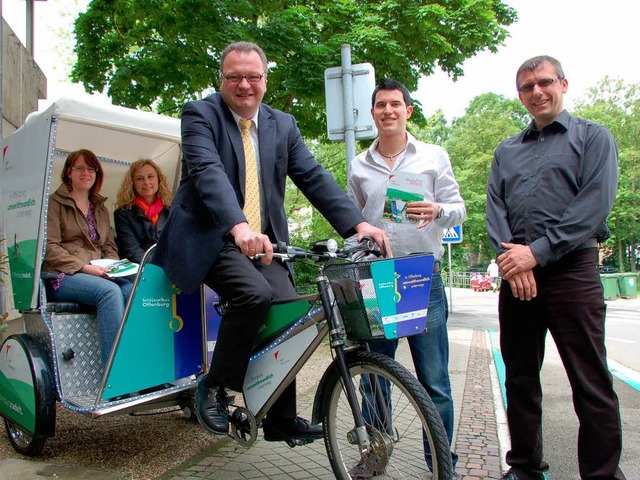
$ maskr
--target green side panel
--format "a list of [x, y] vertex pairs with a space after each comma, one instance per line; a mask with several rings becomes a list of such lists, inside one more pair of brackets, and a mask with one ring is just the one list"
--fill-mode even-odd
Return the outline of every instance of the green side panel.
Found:
[[269, 311], [265, 324], [258, 333], [256, 342], [260, 343], [275, 333], [284, 329], [309, 311], [310, 307], [310, 303], [304, 300], [289, 303], [272, 305]]
[[141, 390], [175, 380], [174, 333], [181, 328], [181, 319], [174, 316], [175, 295], [179, 292], [173, 286], [160, 267], [148, 263], [144, 268], [142, 277], [134, 293], [133, 301], [115, 357], [103, 396], [109, 398]]
[[31, 369], [26, 353], [19, 342], [9, 339], [2, 346], [0, 353], [0, 414], [12, 420], [26, 430], [32, 433], [35, 431], [35, 394]]
[[37, 240], [32, 239], [30, 240], [25, 240], [9, 246], [8, 250], [11, 276], [11, 280], [13, 291], [14, 304], [16, 309], [26, 309], [30, 308], [33, 286], [34, 268], [36, 256]]

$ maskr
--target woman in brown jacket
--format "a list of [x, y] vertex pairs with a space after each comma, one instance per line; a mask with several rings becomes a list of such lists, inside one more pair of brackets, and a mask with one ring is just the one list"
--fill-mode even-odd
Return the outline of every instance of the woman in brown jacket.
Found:
[[49, 300], [79, 302], [96, 307], [103, 366], [107, 363], [123, 315], [126, 301], [132, 290], [132, 283], [124, 278], [108, 278], [106, 267], [91, 264], [92, 259], [119, 259], [108, 211], [105, 205], [106, 198], [99, 194], [104, 176], [100, 162], [93, 152], [83, 149], [69, 154], [61, 175], [62, 185], [50, 196], [47, 223], [47, 247], [42, 271], [58, 274], [46, 280], [47, 293]]

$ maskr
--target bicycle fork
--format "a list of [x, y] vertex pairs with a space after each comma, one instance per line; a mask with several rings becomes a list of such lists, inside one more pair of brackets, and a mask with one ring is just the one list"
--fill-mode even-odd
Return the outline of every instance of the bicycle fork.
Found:
[[345, 326], [334, 294], [327, 276], [322, 272], [316, 277], [316, 281], [329, 327], [329, 335], [331, 347], [335, 352], [336, 357], [335, 362], [338, 367], [340, 375], [353, 416], [355, 423], [355, 438], [349, 438], [349, 443], [358, 444], [361, 455], [365, 455], [369, 453], [370, 449], [370, 438], [357, 396], [355, 387], [347, 367], [344, 350], [345, 346]]

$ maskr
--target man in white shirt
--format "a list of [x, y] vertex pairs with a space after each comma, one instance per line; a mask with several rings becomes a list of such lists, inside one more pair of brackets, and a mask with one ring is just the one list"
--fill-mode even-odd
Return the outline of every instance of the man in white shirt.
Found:
[[[393, 79], [386, 79], [375, 88], [372, 98], [372, 114], [380, 135], [369, 148], [357, 156], [350, 165], [348, 181], [348, 196], [362, 212], [368, 222], [385, 230], [391, 243], [394, 254], [398, 256], [421, 252], [433, 253], [436, 258], [429, 302], [426, 332], [408, 338], [417, 377], [434, 402], [442, 418], [450, 443], [453, 436], [454, 416], [448, 367], [449, 353], [447, 326], [448, 309], [446, 295], [440, 272], [440, 258], [445, 254], [442, 244], [443, 230], [461, 224], [466, 217], [466, 210], [446, 150], [439, 146], [417, 141], [405, 128], [413, 110], [411, 98], [405, 86]], [[420, 176], [424, 185], [423, 200], [406, 203], [402, 222], [383, 220], [384, 206], [389, 178], [400, 171]], [[371, 349], [394, 357], [398, 342], [394, 339], [371, 342]], [[431, 453], [425, 451], [426, 463], [431, 467]], [[452, 451], [454, 469], [458, 456]], [[365, 474], [357, 478], [367, 478]]]
[[486, 272], [490, 282], [492, 289], [495, 293], [497, 290], [497, 283], [499, 275], [499, 267], [495, 260], [496, 259], [492, 259], [488, 267]]

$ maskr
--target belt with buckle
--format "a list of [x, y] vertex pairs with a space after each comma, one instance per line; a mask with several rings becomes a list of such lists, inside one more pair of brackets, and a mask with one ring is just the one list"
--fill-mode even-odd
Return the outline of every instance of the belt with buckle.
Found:
[[436, 260], [434, 263], [433, 269], [433, 273], [440, 273], [441, 269], [441, 264], [439, 260]]

